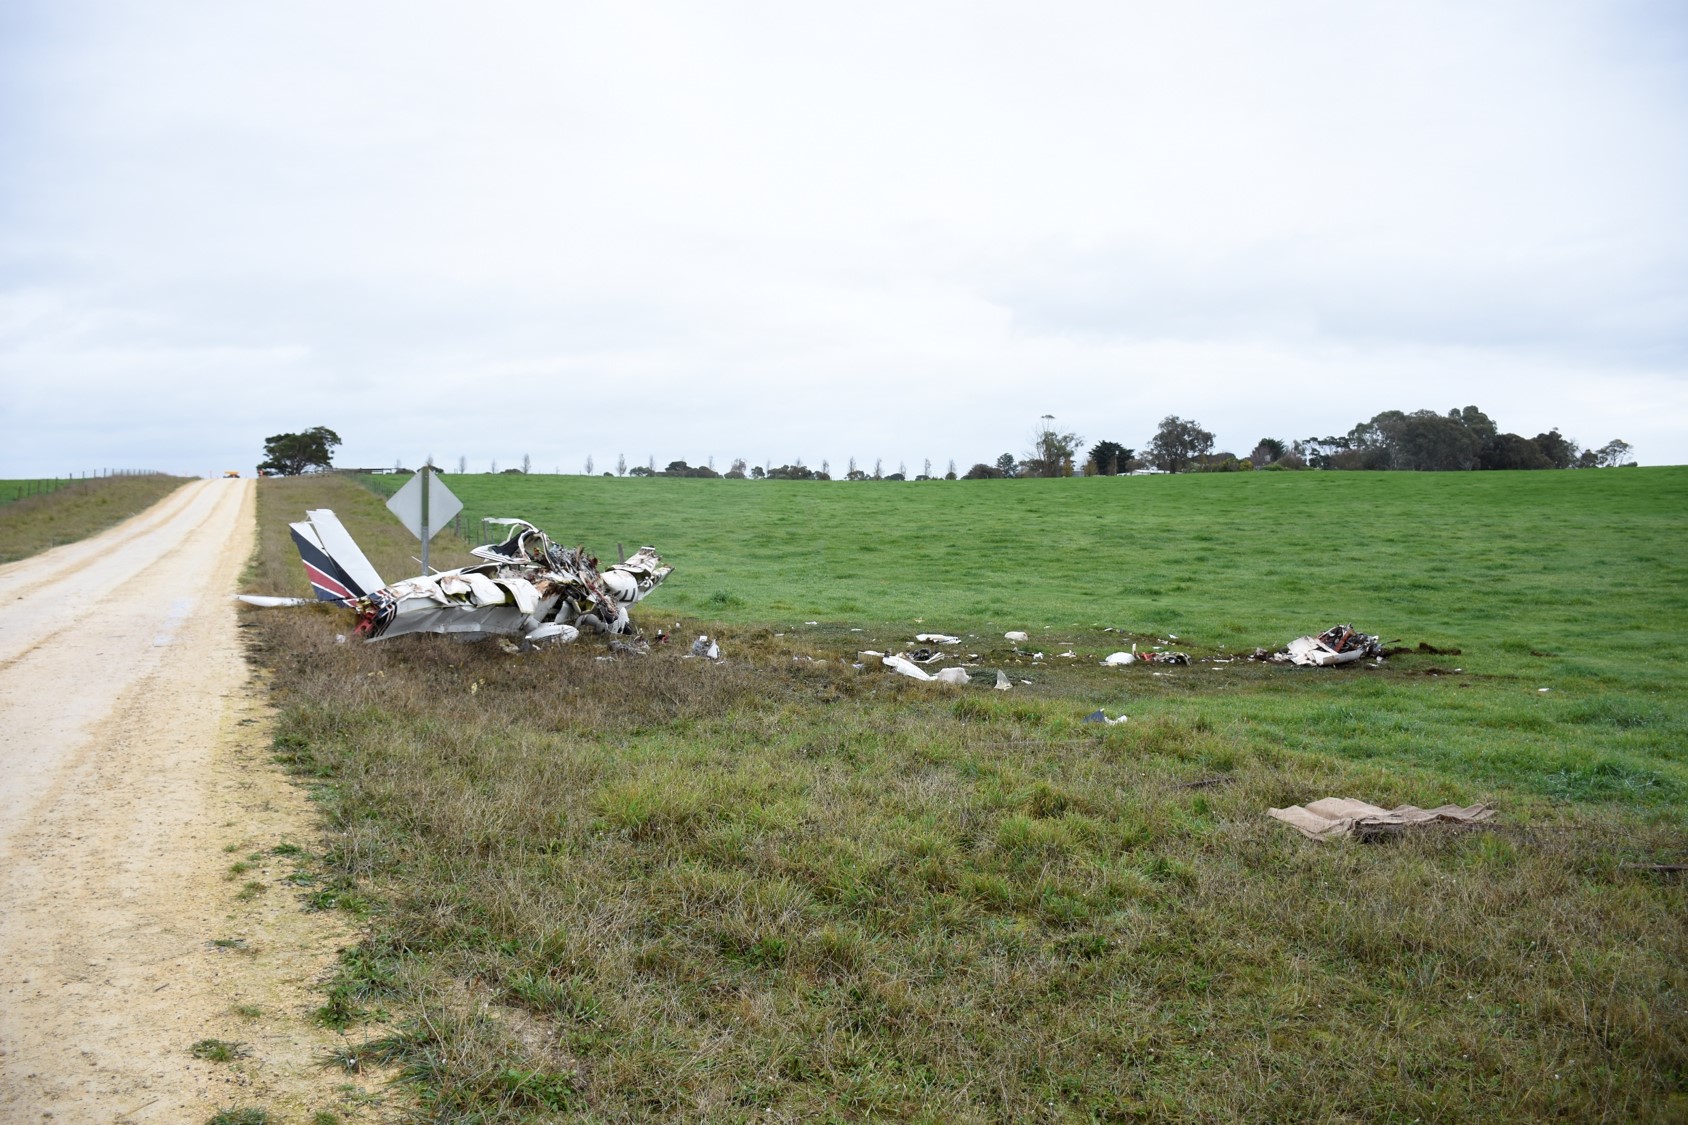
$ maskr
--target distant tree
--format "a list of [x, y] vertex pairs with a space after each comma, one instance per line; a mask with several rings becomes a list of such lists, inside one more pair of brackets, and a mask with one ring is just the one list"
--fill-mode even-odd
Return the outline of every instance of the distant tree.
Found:
[[319, 426], [303, 432], [272, 435], [264, 440], [265, 461], [258, 466], [259, 470], [270, 475], [289, 476], [312, 471], [322, 471], [331, 468], [332, 450], [342, 443], [337, 434], [326, 427]]
[[593, 456], [589, 454], [584, 464], [585, 475], [593, 475], [594, 471], [594, 460]]
[[747, 469], [747, 462], [742, 458], [736, 458], [731, 462], [730, 469], [730, 473], [735, 472], [739, 474], [739, 479], [743, 478]]
[[713, 471], [715, 468], [715, 460], [713, 454], [710, 454], [707, 459], [707, 467]]
[[1284, 457], [1288, 450], [1284, 443], [1276, 438], [1266, 437], [1259, 441], [1247, 458], [1257, 466], [1274, 463]]
[[877, 480], [883, 479], [882, 464], [882, 459], [876, 457], [872, 475], [872, 479]]
[[434, 456], [431, 452], [426, 458], [424, 462], [424, 466], [430, 468], [437, 468]]
[[730, 468], [728, 472], [723, 475], [727, 479], [741, 480], [746, 479], [746, 474], [742, 468]]
[[902, 481], [906, 480], [905, 474], [901, 472], [889, 474], [882, 478], [887, 481]]
[[656, 475], [655, 470], [647, 466], [636, 466], [630, 468], [627, 475], [631, 477], [651, 477]]
[[1188, 470], [1197, 459], [1209, 453], [1213, 449], [1214, 435], [1204, 429], [1195, 421], [1182, 419], [1176, 416], [1168, 416], [1162, 420], [1148, 450], [1149, 459], [1158, 467], [1168, 472], [1176, 473]]
[[861, 481], [867, 479], [867, 474], [861, 470], [852, 466], [847, 472], [845, 480], [852, 481]]
[[466, 456], [460, 456], [458, 461], [457, 470], [458, 474], [465, 474], [467, 471], [467, 460]]
[[682, 476], [686, 474], [689, 468], [688, 464], [683, 460], [677, 460], [669, 463], [664, 471], [665, 475]]
[[1000, 477], [1014, 477], [1019, 475], [1020, 469], [1019, 463], [1012, 453], [1005, 452], [998, 457], [995, 464], [996, 471], [995, 476]]
[[1479, 439], [1479, 445], [1495, 437], [1498, 432], [1498, 427], [1487, 415], [1474, 405], [1469, 405], [1461, 409], [1453, 409], [1448, 412], [1449, 419], [1458, 422]]
[[1564, 469], [1573, 467], [1577, 462], [1579, 451], [1577, 443], [1562, 436], [1556, 427], [1548, 432], [1536, 435], [1533, 440], [1538, 449], [1550, 460], [1555, 468]]
[[829, 460], [823, 458], [819, 476], [825, 479], [830, 479], [829, 472]]
[[497, 460], [493, 459], [490, 463], [490, 467], [489, 472], [493, 474], [498, 474]]
[[[1495, 435], [1493, 424], [1473, 406], [1462, 411], [1450, 411], [1444, 417], [1427, 410], [1416, 411], [1396, 423], [1386, 435], [1393, 448], [1395, 468], [1423, 471], [1462, 471], [1476, 468], [1483, 445]], [[1473, 425], [1469, 416], [1474, 414], [1481, 424]]]
[[647, 465], [646, 466], [653, 475], [656, 471], [654, 455], [648, 455]]
[[617, 476], [626, 476], [628, 472], [627, 462], [624, 454], [619, 454], [616, 466], [615, 472]]
[[768, 479], [795, 480], [811, 480], [816, 479], [817, 474], [800, 463], [792, 465], [785, 465], [769, 470], [767, 474]]
[[[521, 465], [521, 472], [525, 475], [531, 471], [531, 459], [530, 455], [524, 453]], [[588, 460], [587, 472], [591, 473], [590, 458]]]
[[1001, 478], [1007, 475], [1000, 467], [977, 462], [967, 472], [962, 479], [972, 480], [977, 479], [992, 479]]
[[760, 480], [765, 479], [767, 473], [762, 466], [753, 466], [750, 474], [752, 479]]
[[1077, 433], [1058, 433], [1051, 424], [1052, 416], [1044, 416], [1042, 427], [1033, 433], [1030, 450], [1022, 465], [1022, 475], [1044, 477], [1072, 476], [1074, 469], [1074, 459], [1081, 440]]
[[956, 479], [957, 469], [955, 459], [949, 459], [946, 475], [946, 479], [952, 480]]
[[906, 463], [902, 461], [899, 461], [896, 476], [900, 479], [906, 479]]
[[846, 477], [851, 480], [858, 479], [857, 475], [858, 469], [856, 458], [852, 455], [848, 460]]
[[930, 458], [923, 459], [923, 469], [922, 476], [927, 479], [931, 478], [932, 463]]
[[1478, 457], [1478, 468], [1486, 470], [1533, 470], [1554, 468], [1553, 462], [1534, 441], [1513, 433], [1498, 434], [1483, 445]]
[[1116, 442], [1104, 440], [1096, 443], [1088, 453], [1088, 461], [1094, 464], [1097, 472], [1102, 475], [1118, 475], [1132, 459], [1134, 451]]
[[1632, 448], [1630, 444], [1620, 439], [1614, 439], [1596, 451], [1597, 464], [1601, 467], [1618, 467], [1629, 463]]

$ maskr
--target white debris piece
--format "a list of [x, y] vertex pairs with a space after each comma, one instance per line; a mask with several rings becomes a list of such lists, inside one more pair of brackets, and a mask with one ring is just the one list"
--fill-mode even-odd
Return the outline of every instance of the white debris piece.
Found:
[[1119, 666], [1132, 664], [1136, 658], [1132, 652], [1117, 651], [1107, 656], [1101, 663], [1108, 666]]
[[950, 645], [959, 644], [960, 637], [937, 633], [922, 633], [916, 635], [915, 640], [921, 642], [933, 644]]
[[956, 667], [942, 670], [938, 672], [931, 677], [934, 682], [942, 682], [957, 685], [965, 685], [970, 681], [967, 673], [963, 668]]
[[996, 673], [996, 682], [993, 690], [1002, 691], [1006, 691], [1011, 690], [1012, 684], [1007, 676], [999, 669]]
[[933, 679], [931, 675], [914, 663], [899, 655], [883, 657], [884, 666], [901, 674], [920, 681], [929, 681]]
[[721, 656], [719, 644], [707, 635], [700, 635], [693, 643], [690, 650], [690, 655], [706, 657], [711, 660], [719, 660]]
[[1015, 643], [1025, 642], [1029, 640], [1029, 634], [1023, 631], [1009, 631], [1004, 634], [1004, 638]]

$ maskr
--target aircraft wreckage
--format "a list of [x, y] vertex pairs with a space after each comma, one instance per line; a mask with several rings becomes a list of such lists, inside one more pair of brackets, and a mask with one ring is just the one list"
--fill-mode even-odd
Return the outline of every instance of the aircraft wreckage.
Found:
[[[473, 548], [470, 553], [486, 562], [386, 584], [332, 511], [320, 508], [290, 527], [317, 600], [345, 605], [359, 616], [353, 633], [370, 641], [418, 632], [515, 636], [529, 643], [574, 641], [582, 631], [625, 635], [635, 632], [627, 610], [661, 584], [672, 571], [651, 546], [643, 547], [629, 558], [604, 569], [583, 547], [561, 547], [534, 525], [521, 519], [488, 520], [512, 529], [505, 541]], [[242, 596], [242, 600], [260, 606], [308, 604], [310, 599]]]

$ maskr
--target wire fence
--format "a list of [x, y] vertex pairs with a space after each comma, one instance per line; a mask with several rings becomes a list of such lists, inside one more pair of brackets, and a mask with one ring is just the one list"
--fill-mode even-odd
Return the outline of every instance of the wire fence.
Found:
[[103, 480], [122, 477], [139, 477], [163, 475], [159, 470], [97, 469], [51, 477], [8, 480], [0, 480], [0, 505], [36, 496], [49, 494], [66, 488], [92, 486]]

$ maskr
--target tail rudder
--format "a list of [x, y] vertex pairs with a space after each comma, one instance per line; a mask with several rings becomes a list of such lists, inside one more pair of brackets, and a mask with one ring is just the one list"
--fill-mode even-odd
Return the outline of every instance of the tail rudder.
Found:
[[307, 521], [290, 524], [290, 530], [317, 598], [349, 605], [386, 585], [332, 511], [320, 509], [307, 512]]

